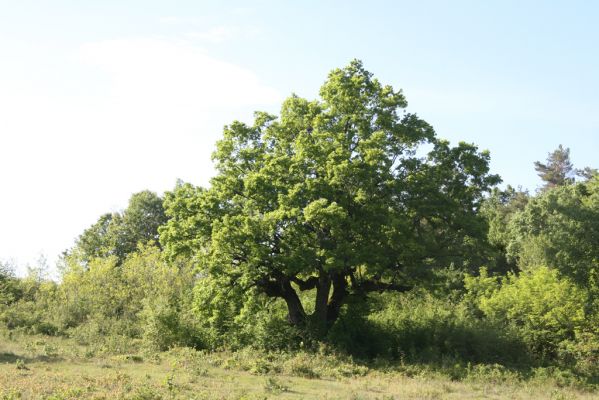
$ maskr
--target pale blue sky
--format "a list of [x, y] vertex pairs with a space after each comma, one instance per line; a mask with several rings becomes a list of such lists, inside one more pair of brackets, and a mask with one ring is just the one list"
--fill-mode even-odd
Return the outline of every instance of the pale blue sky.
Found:
[[29, 264], [44, 252], [52, 263], [60, 251], [71, 246], [76, 236], [103, 212], [122, 209], [131, 193], [146, 188], [160, 192], [170, 189], [178, 178], [204, 185], [212, 174], [210, 154], [223, 126], [235, 119], [248, 119], [255, 108], [276, 112], [281, 99], [293, 92], [314, 98], [328, 71], [358, 57], [382, 81], [403, 89], [411, 109], [432, 124], [441, 138], [473, 142], [491, 151], [493, 171], [503, 176], [504, 182], [534, 190], [539, 184], [532, 165], [560, 144], [570, 147], [574, 165], [599, 167], [599, 74], [599, 6], [587, 1], [377, 1], [222, 1], [0, 1], [0, 259]]

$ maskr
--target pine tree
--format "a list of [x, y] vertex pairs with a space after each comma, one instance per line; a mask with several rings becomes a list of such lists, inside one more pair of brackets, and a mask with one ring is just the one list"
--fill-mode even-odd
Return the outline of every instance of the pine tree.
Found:
[[565, 148], [560, 144], [558, 148], [552, 152], [548, 154], [548, 156], [546, 164], [537, 161], [534, 163], [536, 171], [545, 184], [543, 189], [548, 189], [559, 186], [563, 186], [574, 182], [573, 174], [574, 172], [573, 164], [570, 160], [570, 148]]

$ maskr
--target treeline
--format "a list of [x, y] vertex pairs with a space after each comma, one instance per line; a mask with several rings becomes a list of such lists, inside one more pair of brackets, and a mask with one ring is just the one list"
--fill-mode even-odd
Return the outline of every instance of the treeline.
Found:
[[431, 126], [414, 114], [404, 112], [407, 103], [402, 93], [380, 83], [356, 60], [346, 67], [332, 71], [321, 89], [319, 100], [309, 101], [293, 95], [283, 103], [280, 116], [257, 112], [253, 126], [237, 122], [227, 126], [214, 154], [217, 172], [208, 189], [181, 182], [163, 197], [147, 191], [134, 194], [124, 212], [102, 215], [62, 257], [59, 284], [34, 275], [18, 280], [5, 265], [0, 271], [0, 321], [11, 330], [66, 336], [115, 352], [132, 345], [160, 351], [176, 345], [212, 350], [252, 347], [268, 351], [329, 348], [365, 360], [447, 363], [498, 363], [508, 367], [555, 366], [594, 381], [599, 365], [599, 177], [593, 169], [574, 170], [569, 158], [569, 150], [560, 146], [545, 162], [534, 163], [545, 186], [534, 194], [513, 188], [499, 189], [500, 177], [489, 173], [489, 154], [463, 142], [454, 147], [437, 137]]

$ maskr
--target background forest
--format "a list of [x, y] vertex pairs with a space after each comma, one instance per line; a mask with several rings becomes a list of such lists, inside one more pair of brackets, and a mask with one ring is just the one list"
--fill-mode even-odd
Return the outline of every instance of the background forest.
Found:
[[[42, 270], [33, 269], [25, 279], [16, 277], [10, 264], [0, 265], [0, 321], [9, 332], [67, 337], [87, 346], [91, 352], [127, 353], [134, 349], [155, 352], [184, 346], [207, 351], [254, 351], [258, 354], [307, 354], [316, 357], [324, 354], [373, 366], [411, 365], [442, 370], [456, 380], [492, 365], [494, 373], [517, 374], [522, 377], [548, 373], [565, 384], [595, 386], [599, 376], [599, 176], [593, 168], [576, 169], [570, 162], [568, 149], [562, 146], [534, 165], [544, 185], [534, 194], [501, 184], [501, 178], [489, 172], [490, 154], [468, 143], [451, 144], [439, 138], [432, 127], [416, 115], [404, 112], [407, 102], [401, 91], [381, 83], [357, 60], [344, 68], [331, 71], [316, 100], [307, 100], [294, 95], [284, 101], [278, 116], [257, 112], [252, 124], [235, 121], [226, 127], [213, 155], [217, 173], [207, 188], [181, 182], [162, 196], [146, 190], [132, 195], [125, 211], [102, 215], [61, 258], [59, 283], [45, 278]], [[266, 359], [254, 368], [271, 368], [274, 361]]]

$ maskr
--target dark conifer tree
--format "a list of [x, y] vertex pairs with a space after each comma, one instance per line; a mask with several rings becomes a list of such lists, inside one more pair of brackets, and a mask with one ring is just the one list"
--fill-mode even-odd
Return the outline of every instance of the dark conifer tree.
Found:
[[552, 152], [548, 154], [546, 164], [537, 161], [534, 163], [537, 173], [544, 183], [543, 189], [548, 189], [573, 183], [575, 178], [573, 176], [575, 171], [572, 163], [570, 160], [570, 148], [565, 148], [560, 144], [558, 148]]

